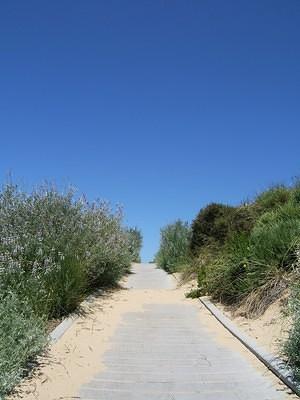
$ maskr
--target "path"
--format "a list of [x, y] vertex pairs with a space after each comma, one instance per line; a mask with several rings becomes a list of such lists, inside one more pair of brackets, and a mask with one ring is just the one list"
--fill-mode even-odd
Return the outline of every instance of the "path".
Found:
[[[123, 320], [112, 338], [112, 348], [104, 355], [105, 371], [95, 375], [93, 379], [81, 388], [80, 393], [82, 399], [91, 400], [171, 400], [215, 400], [278, 399], [282, 398], [273, 387], [273, 383], [251, 365], [249, 361], [240, 354], [233, 351], [225, 345], [218, 344], [201, 324], [197, 314], [197, 308], [189, 304], [150, 304], [144, 306], [144, 311], [127, 313], [123, 316]], [[129, 278], [126, 287], [133, 289], [171, 289], [175, 286], [172, 278], [159, 269], [155, 269], [154, 265], [147, 264], [135, 266], [133, 273]]]
[[[94, 298], [88, 305], [84, 305], [85, 314], [80, 316], [57, 343], [51, 346], [48, 358], [42, 358], [41, 366], [32, 378], [25, 380], [18, 390], [22, 400], [62, 400], [69, 399], [92, 400], [245, 400], [290, 400], [297, 397], [288, 395], [283, 385], [202, 306], [198, 300], [186, 299], [184, 295], [186, 288], [176, 288], [176, 283], [173, 278], [151, 264], [134, 265], [133, 271], [124, 284], [125, 290], [114, 291], [111, 295]], [[16, 394], [11, 399], [19, 399]]]

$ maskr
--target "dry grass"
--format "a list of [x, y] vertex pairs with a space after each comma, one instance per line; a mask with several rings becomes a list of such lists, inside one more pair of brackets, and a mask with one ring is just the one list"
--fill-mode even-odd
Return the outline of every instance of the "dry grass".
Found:
[[283, 296], [288, 291], [288, 287], [290, 280], [289, 276], [278, 275], [267, 282], [263, 285], [254, 290], [241, 302], [233, 314], [237, 315], [241, 315], [247, 318], [256, 318], [264, 314], [264, 313], [270, 305]]

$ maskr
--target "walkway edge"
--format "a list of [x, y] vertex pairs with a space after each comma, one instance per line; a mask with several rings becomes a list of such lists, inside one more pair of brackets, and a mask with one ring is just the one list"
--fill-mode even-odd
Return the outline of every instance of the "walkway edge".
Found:
[[267, 352], [263, 347], [258, 346], [256, 342], [248, 336], [240, 331], [232, 321], [228, 318], [206, 297], [200, 297], [199, 300], [224, 327], [234, 336], [263, 363], [294, 392], [298, 395], [300, 395], [300, 387], [294, 381], [292, 377], [293, 375], [291, 369], [287, 367], [284, 361], [278, 357], [272, 354]]
[[[50, 332], [49, 337], [51, 345], [52, 344], [56, 343], [65, 333], [74, 323], [77, 319], [79, 315], [74, 312], [66, 318]], [[102, 289], [96, 289], [93, 294], [89, 295], [85, 300], [83, 300], [79, 307], [81, 307], [85, 305], [88, 305], [94, 301], [96, 297], [94, 296], [103, 294], [105, 291]]]
[[51, 333], [50, 331], [49, 337], [52, 344], [57, 342], [64, 334], [73, 324], [77, 318], [77, 316], [70, 316], [65, 319], [57, 326], [55, 328]]

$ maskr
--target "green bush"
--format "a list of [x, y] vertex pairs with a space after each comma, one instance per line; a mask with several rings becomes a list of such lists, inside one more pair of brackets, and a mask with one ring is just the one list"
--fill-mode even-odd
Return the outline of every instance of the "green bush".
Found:
[[13, 292], [6, 295], [0, 295], [0, 399], [3, 399], [5, 394], [12, 390], [14, 386], [22, 377], [26, 371], [29, 363], [33, 361], [36, 356], [42, 351], [47, 342], [46, 336], [45, 323], [44, 319], [37, 317], [28, 303], [19, 299]]
[[198, 255], [203, 247], [220, 248], [234, 235], [239, 234], [249, 233], [254, 225], [255, 219], [255, 214], [251, 206], [246, 206], [234, 207], [222, 204], [212, 203], [200, 211], [192, 224], [192, 233], [190, 245], [193, 254]]
[[85, 250], [82, 245], [83, 229], [81, 222], [81, 206], [72, 201], [73, 193], [59, 194], [53, 187], [44, 187], [28, 195], [14, 186], [7, 186], [0, 196], [0, 271], [1, 282], [0, 291], [4, 293], [9, 290], [15, 291], [29, 301], [39, 314], [56, 317], [73, 310], [81, 300], [85, 284], [84, 270], [85, 266], [83, 262]]
[[122, 225], [122, 213], [119, 209], [114, 214], [107, 203], [98, 202], [91, 205], [86, 204], [83, 214], [84, 238], [85, 258], [88, 282], [90, 288], [107, 286], [116, 284], [121, 277], [128, 271], [131, 261], [131, 253], [126, 230]]
[[159, 250], [155, 257], [155, 261], [158, 265], [160, 267], [169, 272], [173, 272], [177, 271], [180, 265], [186, 263], [189, 257], [189, 248], [191, 232], [188, 224], [179, 220], [161, 229], [160, 246]]
[[292, 196], [291, 189], [283, 185], [276, 185], [258, 195], [255, 199], [254, 204], [256, 210], [259, 214], [263, 214], [263, 213], [268, 211], [273, 210], [285, 204], [290, 200]]
[[108, 205], [100, 202], [91, 204], [81, 200], [75, 200], [72, 192], [60, 193], [53, 187], [43, 187], [28, 195], [20, 191], [15, 186], [8, 186], [0, 195], [0, 267], [2, 271], [0, 290], [6, 291], [5, 285], [31, 300], [33, 307], [42, 314], [46, 313], [50, 317], [56, 317], [71, 312], [81, 301], [86, 292], [97, 286], [103, 286], [115, 283], [124, 273], [130, 265], [130, 251], [127, 234], [122, 225], [122, 215], [120, 211], [113, 213]]
[[130, 228], [126, 230], [128, 238], [129, 246], [129, 250], [132, 263], [133, 262], [137, 262], [137, 263], [141, 262], [140, 256], [140, 252], [142, 247], [142, 235], [140, 231], [136, 228]]
[[197, 254], [202, 247], [213, 245], [223, 245], [227, 236], [228, 236], [229, 226], [228, 219], [233, 213], [234, 208], [223, 204], [212, 203], [200, 210], [200, 211], [195, 219], [192, 224], [192, 233], [190, 245], [193, 254]]
[[256, 221], [257, 217], [254, 209], [252, 205], [242, 205], [244, 206], [235, 207], [231, 215], [230, 214], [229, 225], [228, 235], [225, 241], [231, 240], [231, 238], [239, 234], [244, 235], [249, 235]]

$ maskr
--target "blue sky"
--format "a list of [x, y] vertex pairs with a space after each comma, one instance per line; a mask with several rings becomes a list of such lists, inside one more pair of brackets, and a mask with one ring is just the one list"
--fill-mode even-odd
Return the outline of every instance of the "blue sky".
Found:
[[279, 1], [275, 0], [187, 0], [53, 1], [1, 1], [0, 10], [0, 179], [4, 182], [9, 172], [28, 187], [45, 179], [54, 180], [60, 184], [73, 183], [91, 199], [99, 197], [124, 205], [127, 224], [141, 227], [144, 237], [143, 260], [150, 260], [158, 247], [160, 226], [179, 218], [191, 221], [200, 208], [212, 200], [235, 204], [274, 182], [290, 182], [292, 177], [300, 174], [300, 0]]

